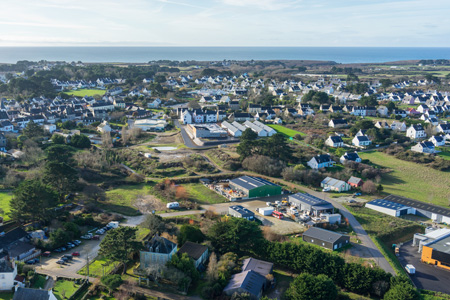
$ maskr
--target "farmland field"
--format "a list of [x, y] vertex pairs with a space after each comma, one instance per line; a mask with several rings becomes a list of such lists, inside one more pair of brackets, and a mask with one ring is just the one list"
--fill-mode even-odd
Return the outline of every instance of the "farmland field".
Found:
[[11, 193], [5, 192], [0, 192], [0, 207], [3, 211], [3, 215], [2, 216], [4, 219], [6, 221], [10, 219], [8, 215], [6, 214], [10, 212], [10, 201], [12, 197]]
[[123, 214], [129, 216], [136, 216], [141, 214], [134, 205], [137, 198], [141, 195], [148, 195], [150, 191], [151, 187], [148, 185], [141, 184], [139, 185], [126, 185], [118, 187], [112, 190], [106, 192], [106, 201], [100, 203], [100, 207], [106, 210]]
[[447, 172], [442, 172], [416, 163], [400, 160], [394, 157], [381, 152], [370, 152], [362, 153], [358, 153], [362, 159], [367, 159], [374, 164], [390, 169], [393, 171], [383, 175], [381, 182], [384, 188], [384, 192], [402, 196], [425, 202], [433, 203], [438, 205], [447, 206], [450, 195], [450, 174]]
[[193, 184], [189, 184], [181, 185], [186, 188], [186, 190], [189, 195], [189, 200], [197, 202], [200, 204], [213, 204], [226, 202], [228, 200], [223, 196], [222, 196], [206, 187], [202, 184], [200, 183], [197, 183]]
[[70, 90], [64, 93], [68, 94], [66, 95], [71, 95], [77, 97], [91, 96], [98, 95], [103, 96], [106, 92], [106, 90], [92, 89], [79, 89], [77, 90]]
[[302, 136], [306, 136], [306, 134], [302, 132], [297, 131], [292, 129], [287, 128], [281, 125], [267, 125], [270, 127], [274, 129], [278, 132], [283, 134], [289, 137], [293, 137], [297, 134], [299, 134]]

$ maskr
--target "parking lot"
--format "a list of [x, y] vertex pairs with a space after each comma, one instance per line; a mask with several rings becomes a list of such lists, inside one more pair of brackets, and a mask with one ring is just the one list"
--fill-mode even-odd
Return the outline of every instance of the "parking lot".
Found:
[[421, 253], [418, 253], [418, 247], [412, 246], [412, 241], [404, 244], [400, 247], [400, 253], [399, 260], [403, 267], [407, 264], [412, 264], [416, 269], [416, 274], [411, 276], [412, 280], [417, 287], [417, 288], [429, 290], [446, 293], [450, 293], [450, 271], [445, 270], [437, 267], [433, 265], [429, 265], [421, 262]]

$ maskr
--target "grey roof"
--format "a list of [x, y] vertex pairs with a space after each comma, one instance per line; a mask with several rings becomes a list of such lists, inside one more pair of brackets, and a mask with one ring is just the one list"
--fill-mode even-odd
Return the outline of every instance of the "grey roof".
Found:
[[168, 254], [173, 251], [173, 250], [176, 246], [176, 244], [158, 235], [156, 235], [146, 244], [146, 248], [147, 248], [149, 252], [160, 253]]
[[316, 227], [310, 227], [307, 231], [303, 233], [303, 236], [307, 236], [313, 238], [323, 241], [325, 241], [333, 243], [337, 241], [337, 240], [345, 235], [335, 232]]
[[230, 206], [229, 209], [233, 210], [242, 215], [243, 216], [254, 216], [254, 213], [246, 208], [240, 205], [232, 205], [234, 206]]
[[248, 190], [252, 190], [252, 189], [268, 185], [274, 186], [278, 186], [277, 185], [268, 181], [258, 177], [248, 176], [244, 176], [237, 178], [230, 181], [230, 183]]
[[8, 248], [9, 255], [12, 257], [16, 257], [21, 255], [35, 248], [32, 244], [25, 242], [18, 241], [10, 245]]
[[418, 209], [424, 210], [433, 213], [444, 216], [450, 217], [450, 209], [449, 209], [435, 205], [429, 204], [408, 198], [391, 194], [383, 199], [387, 200], [412, 207]]
[[187, 253], [187, 255], [196, 261], [197, 260], [208, 250], [208, 247], [206, 246], [195, 243], [188, 241], [178, 250], [179, 255], [180, 254]]
[[50, 298], [49, 293], [49, 291], [45, 290], [27, 288], [19, 287], [15, 293], [14, 294], [13, 300], [31, 300], [29, 299], [38, 300], [47, 300]]
[[402, 209], [409, 208], [408, 206], [398, 203], [383, 199], [377, 199], [366, 203], [372, 205], [386, 208], [396, 210]]
[[295, 200], [305, 203], [309, 205], [315, 205], [317, 206], [330, 204], [328, 202], [324, 200], [309, 194], [303, 193], [295, 193], [297, 194], [289, 195], [289, 199], [293, 198]]
[[3, 259], [1, 260], [0, 261], [0, 273], [9, 273], [14, 271], [14, 268], [13, 268], [11, 263], [7, 260]]
[[18, 227], [8, 232], [4, 235], [0, 237], [0, 249], [8, 247], [8, 246], [17, 241], [27, 236], [27, 232], [25, 231], [21, 228]]
[[248, 258], [243, 261], [242, 271], [249, 271], [251, 270], [256, 272], [262, 275], [263, 276], [265, 276], [271, 273], [273, 269], [273, 263], [260, 260], [253, 258]]
[[254, 271], [250, 270], [233, 275], [230, 280], [228, 284], [224, 289], [224, 292], [231, 291], [235, 290], [240, 288], [253, 295], [258, 296], [264, 285], [266, 280], [265, 277]]
[[348, 181], [349, 185], [351, 183], [355, 184], [359, 184], [362, 179], [357, 177], [351, 176], [349, 180]]

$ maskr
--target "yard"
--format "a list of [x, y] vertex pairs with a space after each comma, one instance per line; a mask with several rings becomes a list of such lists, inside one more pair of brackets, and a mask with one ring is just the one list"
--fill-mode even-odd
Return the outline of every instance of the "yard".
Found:
[[0, 209], [2, 209], [4, 211], [0, 214], [4, 219], [6, 221], [10, 219], [8, 215], [6, 214], [10, 212], [10, 201], [12, 197], [12, 194], [9, 192], [0, 192]]
[[359, 154], [362, 159], [367, 159], [372, 163], [379, 166], [391, 169], [393, 171], [383, 175], [381, 182], [384, 188], [384, 192], [402, 196], [425, 202], [433, 203], [438, 205], [447, 206], [450, 195], [450, 177], [448, 173], [439, 171], [416, 163], [400, 160], [394, 157], [381, 152], [361, 152]]
[[[89, 276], [94, 277], [100, 278], [104, 275], [106, 275], [114, 269], [115, 265], [119, 264], [116, 262], [112, 262], [106, 259], [101, 256], [98, 256], [94, 261], [89, 264]], [[84, 275], [83, 276], [87, 275], [87, 270], [86, 266], [76, 272], [80, 275]]]
[[92, 89], [80, 89], [76, 90], [70, 90], [64, 93], [71, 96], [79, 97], [90, 96], [98, 95], [103, 96], [106, 92], [106, 90]]
[[201, 204], [213, 204], [226, 202], [226, 198], [211, 190], [200, 183], [191, 183], [193, 184], [188, 184], [182, 185], [186, 190], [189, 196], [189, 200]]
[[14, 295], [12, 292], [4, 292], [0, 293], [0, 300], [12, 300]]
[[267, 125], [270, 127], [274, 129], [278, 132], [283, 134], [289, 137], [293, 137], [298, 134], [299, 134], [302, 136], [306, 136], [306, 134], [302, 132], [291, 129], [288, 128], [281, 125]]
[[437, 150], [441, 151], [443, 151], [437, 154], [444, 159], [449, 160], [450, 160], [450, 149], [448, 148], [442, 148], [441, 146], [441, 148]]
[[58, 300], [68, 299], [66, 298], [68, 298], [75, 293], [80, 286], [80, 285], [75, 283], [75, 281], [65, 280], [58, 280], [54, 283], [53, 292], [55, 296]]

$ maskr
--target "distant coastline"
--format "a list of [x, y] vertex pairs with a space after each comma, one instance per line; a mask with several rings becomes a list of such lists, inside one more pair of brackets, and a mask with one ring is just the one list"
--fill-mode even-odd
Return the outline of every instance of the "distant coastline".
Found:
[[331, 61], [338, 63], [379, 63], [427, 59], [450, 59], [450, 48], [410, 47], [399, 48], [379, 47], [0, 47], [0, 63], [14, 63], [20, 60], [38, 61], [42, 60], [53, 61], [81, 61], [87, 63], [144, 63], [157, 60], [198, 61], [211, 61], [234, 60], [244, 61], [255, 60], [298, 60]]

